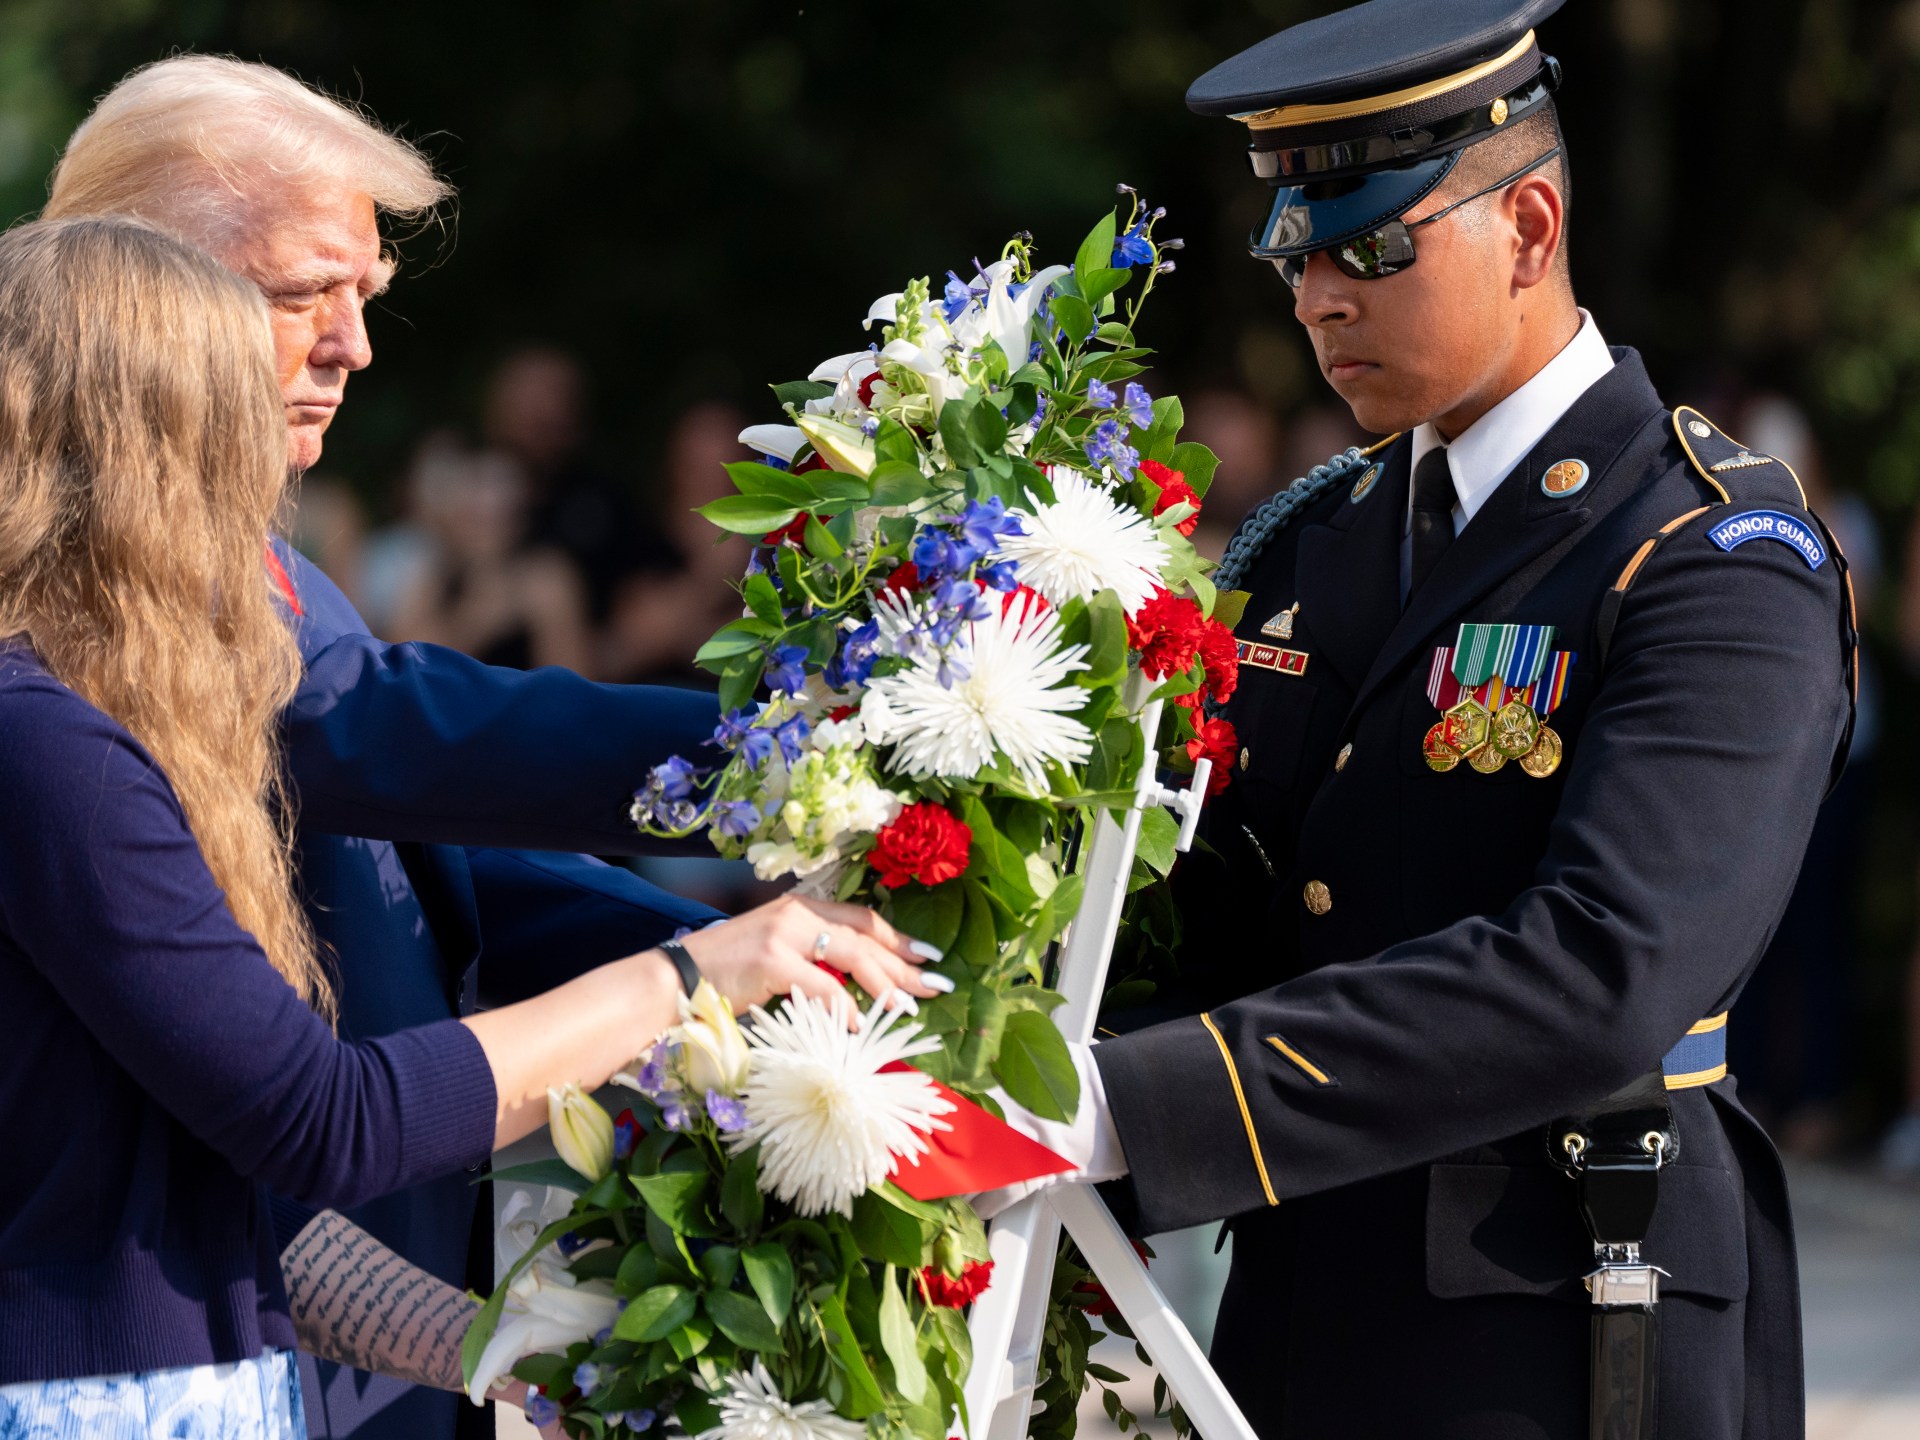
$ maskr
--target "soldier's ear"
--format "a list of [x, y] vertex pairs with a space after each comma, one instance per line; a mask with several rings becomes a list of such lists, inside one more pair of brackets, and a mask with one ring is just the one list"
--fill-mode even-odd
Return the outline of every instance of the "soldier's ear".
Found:
[[1555, 259], [1564, 240], [1565, 206], [1559, 191], [1546, 176], [1536, 174], [1523, 177], [1508, 193], [1507, 204], [1514, 231], [1513, 284], [1516, 289], [1529, 289], [1542, 283], [1553, 273]]

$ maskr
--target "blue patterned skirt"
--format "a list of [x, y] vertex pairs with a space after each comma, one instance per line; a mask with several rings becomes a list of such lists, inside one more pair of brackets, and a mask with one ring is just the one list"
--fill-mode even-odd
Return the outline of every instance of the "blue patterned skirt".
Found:
[[269, 1349], [255, 1359], [232, 1363], [156, 1370], [131, 1374], [0, 1386], [0, 1440], [307, 1440], [295, 1358], [288, 1352]]

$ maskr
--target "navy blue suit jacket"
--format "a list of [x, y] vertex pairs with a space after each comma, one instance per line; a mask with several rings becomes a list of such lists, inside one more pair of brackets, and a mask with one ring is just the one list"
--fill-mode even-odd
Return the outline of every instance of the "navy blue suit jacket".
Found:
[[[378, 641], [339, 589], [301, 556], [276, 544], [297, 600], [296, 628], [306, 673], [285, 725], [297, 807], [299, 876], [310, 917], [338, 967], [342, 1036], [363, 1040], [539, 992], [584, 970], [710, 922], [717, 914], [575, 850], [631, 854], [647, 845], [625, 814], [633, 789], [667, 755], [693, 754], [718, 723], [714, 697], [684, 690], [595, 684], [558, 668], [524, 672], [487, 666], [443, 647]], [[310, 1434], [361, 1440], [451, 1440], [461, 1398], [302, 1358]], [[463, 1173], [384, 1197], [348, 1214], [397, 1253], [464, 1289], [478, 1190]], [[278, 1200], [274, 1208], [283, 1233], [303, 1222], [299, 1209]]]

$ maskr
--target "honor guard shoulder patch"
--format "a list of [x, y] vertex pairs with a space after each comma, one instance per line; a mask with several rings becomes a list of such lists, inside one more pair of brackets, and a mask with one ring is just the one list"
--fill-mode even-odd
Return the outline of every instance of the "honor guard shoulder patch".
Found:
[[1680, 406], [1673, 414], [1673, 429], [1695, 471], [1721, 501], [1731, 504], [1771, 504], [1806, 509], [1806, 495], [1790, 465], [1774, 457], [1753, 452], [1728, 436], [1692, 407]]
[[1770, 539], [1786, 545], [1800, 555], [1812, 570], [1818, 570], [1828, 557], [1825, 545], [1812, 526], [1785, 513], [1771, 510], [1745, 510], [1726, 519], [1717, 521], [1707, 529], [1708, 538], [1722, 550], [1729, 552], [1751, 540]]

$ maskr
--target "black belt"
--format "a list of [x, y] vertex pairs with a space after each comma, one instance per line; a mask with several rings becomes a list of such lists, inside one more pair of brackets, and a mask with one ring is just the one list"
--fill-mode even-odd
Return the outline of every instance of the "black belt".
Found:
[[1554, 1161], [1577, 1182], [1580, 1208], [1593, 1243], [1596, 1269], [1584, 1278], [1592, 1300], [1589, 1440], [1655, 1440], [1659, 1278], [1666, 1273], [1645, 1261], [1641, 1251], [1656, 1206], [1659, 1170], [1678, 1155], [1678, 1146], [1663, 1072], [1657, 1069], [1583, 1113], [1554, 1123], [1546, 1138]]

